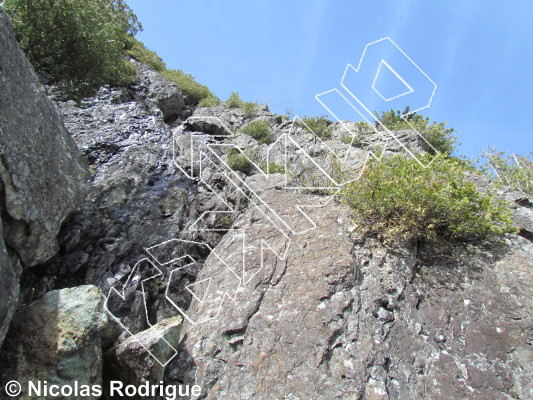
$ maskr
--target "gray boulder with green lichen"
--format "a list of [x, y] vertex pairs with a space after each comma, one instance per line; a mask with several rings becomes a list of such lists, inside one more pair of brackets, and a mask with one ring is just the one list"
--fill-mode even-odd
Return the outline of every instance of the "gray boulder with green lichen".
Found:
[[[47, 381], [51, 384], [74, 387], [76, 381], [80, 385], [101, 385], [102, 367], [102, 354], [100, 334], [108, 322], [107, 317], [103, 310], [103, 293], [96, 286], [88, 285], [48, 292], [44, 297], [27, 306], [22, 307], [15, 315], [0, 355], [3, 382], [15, 378], [20, 382], [23, 388], [23, 398], [27, 398], [27, 382]], [[64, 398], [98, 398], [96, 397], [70, 396]]]

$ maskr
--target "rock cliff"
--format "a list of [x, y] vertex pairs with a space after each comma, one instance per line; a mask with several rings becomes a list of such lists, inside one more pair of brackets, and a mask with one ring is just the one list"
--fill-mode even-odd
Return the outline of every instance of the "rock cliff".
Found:
[[[169, 370], [169, 378], [183, 379], [183, 363], [189, 366], [188, 374], [203, 385], [207, 399], [278, 399], [410, 399], [419, 398], [438, 399], [455, 398], [486, 399], [531, 398], [531, 266], [532, 244], [521, 237], [514, 237], [496, 248], [481, 245], [453, 249], [451, 253], [439, 254], [432, 249], [401, 248], [385, 249], [371, 240], [361, 240], [349, 233], [350, 214], [344, 207], [331, 205], [310, 214], [317, 220], [317, 229], [294, 238], [287, 257], [274, 263], [235, 294], [236, 300], [225, 303], [218, 319], [201, 324], [185, 324], [182, 346], [190, 352], [189, 357]], [[234, 290], [232, 281], [224, 278], [220, 263], [208, 257], [198, 279], [213, 278], [220, 290]], [[221, 255], [236, 253], [238, 244], [226, 235], [214, 250]], [[248, 211], [236, 222], [245, 228], [264, 222], [260, 216]], [[266, 237], [274, 235], [276, 231], [264, 224], [256, 234]], [[191, 310], [192, 317], [204, 311], [199, 307]], [[273, 189], [271, 196], [283, 197], [279, 190]]]
[[[377, 154], [389, 139], [385, 156], [408, 149], [417, 154], [428, 151], [427, 145], [412, 131], [395, 132], [399, 142], [371, 131], [362, 143], [345, 140], [356, 124], [331, 124], [331, 137], [320, 139], [304, 125], [270, 112], [264, 105], [252, 113], [220, 106], [195, 108], [187, 106], [178, 87], [141, 64], [137, 83], [127, 88], [101, 88], [97, 95], [77, 103], [55, 99], [66, 131], [12, 39], [8, 21], [2, 15], [1, 41], [19, 59], [3, 54], [0, 62], [2, 85], [25, 92], [32, 100], [16, 100], [23, 94], [0, 95], [2, 111], [2, 221], [6, 248], [0, 248], [2, 283], [11, 300], [3, 300], [3, 312], [12, 315], [18, 292], [17, 264], [25, 266], [21, 280], [21, 304], [0, 355], [0, 374], [4, 380], [34, 376], [65, 382], [102, 383], [115, 378], [134, 385], [142, 382], [201, 385], [203, 399], [533, 399], [532, 308], [533, 210], [531, 201], [515, 191], [500, 192], [511, 203], [520, 234], [507, 236], [500, 244], [479, 243], [438, 248], [408, 244], [385, 247], [354, 227], [352, 211], [335, 200], [333, 186], [355, 177], [372, 154]], [[262, 143], [241, 130], [253, 121], [267, 121], [271, 143]], [[86, 199], [80, 204], [84, 175], [76, 144], [91, 173]], [[75, 335], [65, 351], [66, 331]], [[11, 318], [0, 315], [5, 330]], [[19, 334], [34, 331], [32, 339]], [[491, 183], [478, 181], [481, 189]]]
[[54, 255], [58, 248], [56, 237], [64, 218], [78, 206], [83, 198], [87, 176], [86, 167], [71, 136], [65, 128], [53, 102], [48, 99], [37, 77], [16, 41], [7, 14], [0, 8], [0, 44], [2, 50], [0, 56], [0, 200], [1, 216], [0, 229], [3, 233], [0, 243], [0, 288], [2, 295], [0, 302], [0, 344], [4, 337], [15, 306], [18, 300], [18, 276], [20, 268], [28, 268], [44, 262]]

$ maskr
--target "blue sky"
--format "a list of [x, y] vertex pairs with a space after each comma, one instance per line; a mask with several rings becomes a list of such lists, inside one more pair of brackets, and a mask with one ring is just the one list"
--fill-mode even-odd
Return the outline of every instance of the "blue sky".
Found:
[[[269, 104], [272, 111], [282, 113], [289, 108], [297, 115], [323, 115], [328, 113], [314, 96], [335, 88], [353, 101], [340, 84], [347, 63], [357, 67], [366, 44], [388, 37], [438, 86], [430, 105], [420, 112], [435, 121], [446, 121], [458, 131], [461, 144], [457, 153], [475, 157], [479, 156], [478, 150], [489, 145], [512, 152], [527, 153], [533, 150], [533, 0], [494, 1], [490, 0], [458, 0], [452, 1], [400, 0], [363, 1], [353, 0], [256, 0], [252, 1], [182, 0], [127, 0], [145, 28], [137, 37], [163, 58], [169, 68], [180, 69], [193, 75], [223, 100], [232, 92], [237, 90], [245, 100]], [[402, 56], [388, 45], [376, 50], [373, 58], [382, 59], [415, 90], [412, 95], [425, 95], [416, 81], [421, 77], [415, 70], [402, 69]], [[393, 97], [404, 85], [397, 80], [388, 68], [383, 68], [384, 73], [374, 85], [386, 98]], [[351, 90], [358, 97], [376, 98], [376, 93], [370, 86]], [[407, 95], [395, 100], [394, 105], [412, 101]], [[368, 107], [375, 111], [376, 102], [369, 99]]]

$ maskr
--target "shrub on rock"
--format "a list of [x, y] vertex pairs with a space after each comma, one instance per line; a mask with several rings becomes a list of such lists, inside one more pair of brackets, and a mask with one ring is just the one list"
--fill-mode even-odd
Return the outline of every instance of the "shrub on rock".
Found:
[[[512, 224], [508, 207], [494, 195], [480, 193], [473, 182], [468, 180], [467, 173], [475, 173], [473, 168], [453, 158], [440, 158], [424, 168], [417, 160], [403, 156], [397, 156], [380, 162], [372, 160], [364, 170], [360, 179], [348, 185], [343, 192], [343, 199], [355, 212], [360, 225], [368, 227], [370, 233], [388, 241], [397, 239], [404, 240], [437, 241], [468, 241], [492, 239], [507, 233], [516, 231]], [[432, 156], [427, 155], [420, 158], [426, 166]]]
[[141, 26], [135, 15], [123, 0], [6, 0], [4, 6], [12, 19], [18, 41], [34, 68], [38, 71], [51, 78], [51, 82], [59, 86], [69, 97], [78, 98], [93, 94], [97, 89], [105, 84], [124, 84], [132, 81], [135, 77], [135, 67], [125, 59], [125, 46], [131, 36], [140, 30]]
[[304, 117], [299, 124], [301, 126], [306, 127], [312, 131], [318, 137], [323, 140], [331, 139], [333, 132], [330, 126], [332, 123], [326, 116], [322, 116], [320, 117]]
[[487, 160], [488, 165], [485, 166], [489, 171], [494, 173], [499, 178], [498, 183], [508, 186], [514, 190], [523, 192], [533, 199], [533, 152], [528, 155], [513, 154], [511, 155], [505, 152], [498, 152], [489, 148], [483, 155]]
[[[415, 129], [419, 132], [434, 149], [444, 155], [450, 155], [455, 150], [457, 143], [457, 138], [453, 128], [446, 128], [446, 122], [436, 122], [430, 123], [429, 117], [425, 117], [415, 112], [410, 112], [407, 106], [403, 112], [391, 110], [379, 113], [379, 119], [387, 129], [398, 131], [398, 130]], [[377, 124], [377, 128], [381, 128], [381, 124]]]
[[273, 142], [273, 137], [270, 131], [270, 126], [268, 121], [264, 120], [255, 120], [246, 125], [242, 130], [242, 132], [250, 136], [256, 140], [261, 144], [269, 144]]
[[194, 77], [190, 74], [185, 73], [180, 70], [169, 69], [162, 72], [162, 75], [169, 80], [177, 84], [187, 99], [187, 103], [193, 105], [197, 105], [201, 102], [207, 99], [216, 99], [216, 96], [212, 93], [208, 87], [197, 82]]
[[162, 72], [166, 70], [166, 66], [162, 59], [155, 52], [150, 50], [141, 42], [132, 36], [129, 39], [126, 44], [126, 51], [128, 55], [129, 55], [141, 63], [146, 65], [152, 68], [158, 72]]

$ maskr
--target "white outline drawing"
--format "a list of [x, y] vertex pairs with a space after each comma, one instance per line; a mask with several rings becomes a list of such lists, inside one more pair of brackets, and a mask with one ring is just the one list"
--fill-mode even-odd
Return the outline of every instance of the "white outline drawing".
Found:
[[[393, 138], [405, 151], [423, 167], [428, 167], [440, 154], [417, 130], [407, 119], [406, 116], [426, 108], [430, 108], [437, 86], [433, 80], [393, 41], [388, 37], [366, 44], [356, 69], [351, 63], [347, 64], [341, 80], [340, 85], [357, 103], [364, 111], [363, 113], [336, 88], [330, 90], [316, 95], [315, 97], [337, 121], [342, 122], [330, 108], [319, 98], [333, 91], [337, 92], [347, 104], [357, 112], [365, 121], [373, 126], [377, 123], [388, 136]], [[393, 132], [386, 127], [360, 98], [350, 89], [345, 81], [349, 74], [356, 76], [364, 65], [364, 61], [368, 50], [374, 45], [387, 43], [392, 44], [396, 50], [404, 57], [408, 64], [422, 75], [430, 84], [433, 88], [426, 104], [419, 107], [402, 116], [402, 117], [408, 124], [425, 142], [436, 154], [430, 162], [425, 165], [419, 159]], [[381, 59], [377, 68], [372, 84], [368, 84], [369, 88], [380, 96], [386, 102], [391, 101], [415, 92], [415, 90], [386, 60]], [[410, 89], [409, 91], [387, 99], [374, 87], [383, 63], [387, 66], [406, 87]], [[384, 137], [384, 146], [388, 144], [387, 137]], [[386, 151], [386, 146], [382, 149]]]
[[[135, 333], [130, 330], [124, 323], [109, 310], [108, 303], [112, 295], [117, 295], [122, 300], [126, 300], [126, 290], [129, 284], [134, 278], [140, 264], [144, 262], [147, 262], [158, 272], [141, 280], [141, 288], [143, 299], [146, 322], [147, 322], [150, 327], [154, 326], [149, 321], [146, 303], [145, 282], [146, 282], [159, 276], [163, 276], [162, 271], [153, 263], [147, 258], [141, 258], [135, 265], [122, 288], [121, 293], [114, 287], [111, 288], [108, 295], [105, 300], [104, 305], [104, 309], [130, 336], [130, 338], [135, 336], [139, 332]], [[166, 366], [177, 354], [177, 350], [160, 335], [159, 340], [172, 349], [172, 355], [165, 360], [161, 361], [156, 355], [151, 352], [149, 348], [144, 345], [140, 340], [136, 340], [162, 367]]]
[[[383, 145], [379, 152], [369, 150], [359, 174], [349, 181], [339, 182], [299, 144], [297, 130], [303, 129], [314, 135], [314, 143], [318, 143], [331, 157], [345, 166], [350, 158], [352, 146], [339, 155], [334, 151], [298, 116], [294, 117], [289, 131], [282, 134], [268, 147], [266, 161], [271, 162], [274, 146], [282, 146], [284, 151], [284, 166], [289, 166], [289, 148], [296, 148], [322, 175], [330, 185], [321, 187], [307, 186], [303, 187], [291, 186], [286, 173], [284, 189], [293, 190], [326, 189], [335, 191], [328, 197], [311, 204], [296, 204], [292, 206], [303, 216], [304, 226], [299, 222], [295, 224], [284, 218], [234, 171], [229, 166], [222, 155], [231, 150], [239, 151], [256, 169], [259, 176], [268, 179], [271, 172], [262, 170], [239, 146], [229, 143], [220, 143], [221, 138], [232, 138], [236, 136], [220, 118], [212, 116], [191, 116], [184, 122], [183, 127], [195, 120], [213, 121], [221, 133], [187, 132], [188, 137], [183, 138], [183, 132], [173, 132], [172, 141], [173, 161], [175, 166], [187, 177], [203, 185], [222, 202], [226, 210], [203, 212], [189, 227], [189, 231], [224, 231], [242, 241], [242, 268], [236, 271], [208, 244], [180, 239], [170, 239], [146, 248], [146, 252], [151, 259], [144, 258], [136, 263], [120, 293], [115, 287], [111, 288], [105, 302], [105, 309], [129, 334], [134, 335], [108, 308], [109, 297], [113, 295], [125, 300], [127, 286], [135, 276], [140, 263], [149, 262], [156, 272], [140, 280], [146, 321], [152, 327], [148, 318], [147, 301], [144, 286], [149, 280], [160, 278], [166, 281], [165, 298], [190, 324], [198, 324], [218, 318], [226, 301], [234, 300], [238, 290], [252, 281], [265, 267], [266, 251], [271, 253], [281, 260], [285, 260], [291, 245], [291, 237], [315, 229], [317, 225], [305, 211], [309, 208], [324, 207], [344, 185], [359, 179], [371, 156], [381, 162], [391, 137], [395, 140], [415, 159], [424, 167], [429, 166], [440, 154], [417, 132], [437, 154], [427, 165], [423, 165], [418, 159], [367, 107], [345, 84], [345, 78], [350, 71], [359, 73], [369, 47], [388, 40], [434, 87], [427, 105], [411, 112], [416, 112], [430, 106], [437, 86], [390, 38], [386, 37], [366, 45], [357, 68], [347, 63], [340, 85], [363, 109], [364, 113], [337, 88], [315, 95], [316, 99], [341, 125], [354, 140], [355, 136], [322, 97], [333, 94], [339, 98], [353, 110], [378, 133], [383, 134]], [[277, 246], [260, 237], [258, 246], [250, 246], [259, 251], [259, 266], [252, 273], [246, 270], [247, 249], [246, 230], [231, 227], [217, 228], [202, 228], [202, 222], [212, 216], [221, 214], [236, 215], [235, 210], [205, 178], [204, 171], [208, 168], [222, 175], [249, 203], [248, 209], [255, 209], [278, 231], [284, 244]], [[218, 291], [212, 284], [214, 279], [209, 276], [184, 287], [192, 299], [189, 309], [193, 303], [212, 311], [208, 314], [193, 318], [173, 300], [170, 291], [175, 273], [195, 263], [195, 258], [188, 254], [160, 253], [158, 251], [174, 244], [179, 245], [186, 244], [207, 247], [209, 255], [222, 265], [224, 273], [234, 282], [235, 290], [231, 293]], [[381, 59], [372, 83], [368, 88], [374, 91], [386, 102], [411, 94], [415, 90], [385, 59]], [[386, 98], [374, 87], [384, 64], [409, 90], [391, 98]], [[177, 355], [177, 350], [162, 338], [172, 349], [174, 354], [167, 360], [161, 361], [145, 347], [157, 362], [164, 366]], [[179, 138], [188, 143], [185, 150], [176, 145]], [[180, 265], [168, 271], [168, 278], [162, 270], [175, 264]], [[377, 129], [377, 123], [387, 133], [389, 138]], [[416, 130], [403, 115], [410, 126]]]
[[[372, 89], [385, 101], [391, 101], [398, 98], [403, 96], [414, 92], [414, 89], [395, 71], [386, 61], [382, 59], [372, 84]], [[405, 92], [390, 98], [385, 98], [378, 90], [375, 86], [377, 81], [383, 65], [385, 65], [402, 83], [409, 89]]]

